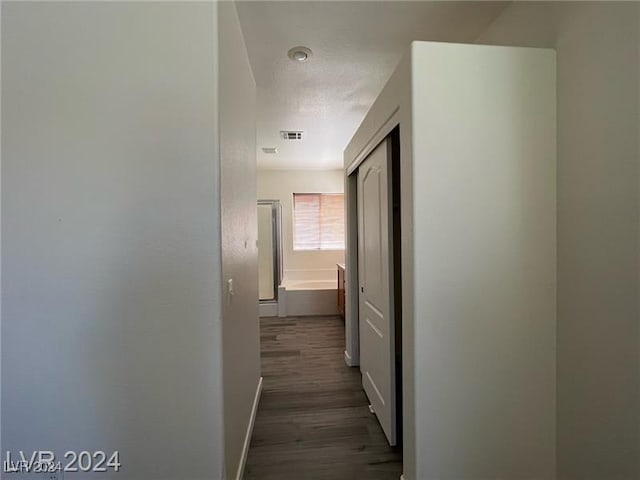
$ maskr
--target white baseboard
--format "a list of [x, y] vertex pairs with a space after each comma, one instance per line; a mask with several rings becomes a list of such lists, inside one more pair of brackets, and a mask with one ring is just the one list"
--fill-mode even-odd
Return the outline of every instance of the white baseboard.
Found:
[[257, 386], [251, 413], [242, 451], [240, 462], [237, 471], [236, 480], [242, 480], [244, 473], [245, 467], [254, 426], [259, 402], [263, 385], [263, 378], [261, 375]]
[[352, 357], [349, 354], [345, 349], [344, 356], [346, 365], [350, 367], [355, 367], [359, 365], [359, 363], [353, 361]]
[[344, 356], [345, 362], [347, 366], [352, 366], [351, 363], [351, 357], [347, 351], [345, 349], [344, 354]]
[[274, 317], [278, 316], [278, 302], [268, 302], [266, 303], [259, 303], [259, 317]]

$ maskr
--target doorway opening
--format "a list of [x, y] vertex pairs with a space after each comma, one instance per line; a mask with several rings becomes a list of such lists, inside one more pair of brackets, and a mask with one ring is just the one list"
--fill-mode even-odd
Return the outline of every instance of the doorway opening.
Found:
[[[287, 303], [292, 296], [286, 289], [292, 283], [289, 278], [298, 275], [304, 284], [301, 270], [292, 267], [298, 259], [317, 259], [312, 274], [322, 278], [321, 268], [331, 268], [325, 281], [331, 283], [332, 297], [320, 303], [331, 306], [336, 311], [325, 315], [292, 314], [263, 316], [260, 321], [262, 375], [264, 380], [261, 398], [247, 460], [245, 479], [306, 477], [311, 478], [366, 478], [384, 480], [398, 480], [403, 472], [402, 445], [402, 401], [401, 322], [394, 323], [389, 336], [394, 341], [389, 369], [398, 379], [398, 387], [387, 393], [387, 398], [393, 397], [396, 437], [390, 442], [377, 416], [370, 411], [371, 399], [363, 385], [363, 375], [359, 367], [345, 363], [345, 320], [340, 313], [340, 285], [345, 279], [338, 274], [345, 271], [344, 248], [307, 250], [293, 248], [303, 232], [310, 238], [319, 217], [320, 230], [326, 234], [328, 219], [335, 217], [333, 204], [342, 194], [345, 183], [345, 170], [337, 170], [330, 174], [318, 171], [290, 174], [280, 171], [258, 172], [258, 194], [280, 198], [282, 207], [282, 241], [284, 253], [283, 290], [277, 301]], [[389, 200], [387, 232], [394, 236], [388, 241], [391, 249], [388, 284], [399, 299], [401, 295], [399, 254], [400, 225], [399, 182], [388, 186]], [[390, 159], [399, 158], [397, 131], [388, 140], [392, 146]], [[388, 179], [399, 178], [399, 164], [390, 161]], [[400, 307], [393, 301], [388, 304], [394, 309], [390, 317], [401, 319]], [[284, 311], [293, 312], [292, 305], [284, 305]], [[345, 281], [358, 282], [358, 275], [353, 276]], [[323, 210], [323, 195], [329, 201]], [[294, 291], [298, 295], [307, 295], [301, 291]], [[340, 208], [342, 217], [344, 210], [342, 202]], [[309, 187], [300, 182], [310, 182]], [[320, 286], [323, 282], [314, 280]]]
[[395, 348], [396, 408], [398, 447], [402, 448], [403, 430], [403, 368], [402, 357], [403, 351], [402, 332], [402, 279], [401, 216], [400, 137], [399, 125], [390, 133], [391, 147], [391, 175], [392, 197], [392, 230], [393, 246], [392, 250], [393, 284], [394, 334]]

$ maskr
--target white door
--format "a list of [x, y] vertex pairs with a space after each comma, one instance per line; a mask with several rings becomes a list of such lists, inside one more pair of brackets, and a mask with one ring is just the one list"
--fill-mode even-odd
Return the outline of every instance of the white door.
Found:
[[393, 272], [391, 265], [392, 239], [392, 228], [390, 223], [391, 207], [390, 167], [391, 155], [391, 142], [387, 138], [374, 150], [360, 166], [358, 172], [358, 232], [359, 298], [360, 362], [364, 389], [390, 444], [396, 445], [395, 355], [392, 300], [393, 296], [391, 279]]

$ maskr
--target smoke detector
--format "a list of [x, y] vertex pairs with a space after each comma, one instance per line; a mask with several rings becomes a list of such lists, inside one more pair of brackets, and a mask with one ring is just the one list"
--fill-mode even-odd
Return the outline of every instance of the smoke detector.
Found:
[[275, 147], [262, 147], [262, 149], [263, 153], [268, 154], [276, 154], [278, 153], [278, 149]]
[[288, 57], [295, 62], [300, 63], [306, 62], [312, 55], [312, 51], [308, 48], [303, 46], [292, 47], [288, 52]]
[[281, 138], [284, 140], [298, 140], [298, 141], [303, 139], [303, 131], [280, 131]]

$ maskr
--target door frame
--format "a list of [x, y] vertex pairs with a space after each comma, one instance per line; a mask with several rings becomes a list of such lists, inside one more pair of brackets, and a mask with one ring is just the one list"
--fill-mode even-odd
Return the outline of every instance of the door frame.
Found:
[[271, 206], [272, 237], [273, 251], [273, 262], [274, 276], [273, 280], [274, 286], [274, 295], [272, 299], [259, 300], [259, 303], [265, 304], [278, 302], [278, 288], [282, 280], [282, 264], [281, 241], [281, 206], [279, 200], [273, 200], [259, 199], [257, 202], [258, 205], [262, 205]]
[[[416, 478], [416, 424], [414, 358], [415, 351], [413, 305], [413, 165], [413, 117], [411, 78], [411, 54], [404, 57], [365, 117], [344, 151], [344, 158], [346, 214], [347, 219], [345, 265], [352, 272], [357, 272], [357, 228], [353, 230], [353, 222], [357, 221], [356, 199], [355, 195], [357, 184], [351, 177], [360, 164], [382, 140], [388, 136], [395, 128], [399, 128], [399, 154], [398, 177], [401, 187], [401, 261], [402, 291], [401, 295], [402, 309], [401, 321], [402, 329], [402, 370], [401, 381], [397, 383], [402, 393], [402, 421], [398, 423], [402, 429], [403, 478], [410, 480]], [[352, 301], [357, 295], [347, 273], [347, 296], [345, 327], [346, 350], [344, 359], [348, 365], [359, 366], [358, 305]]]
[[358, 259], [358, 239], [357, 172], [360, 165], [379, 144], [393, 132], [396, 128], [400, 128], [399, 112], [397, 107], [385, 123], [366, 144], [360, 152], [347, 167], [345, 173], [345, 218], [346, 224], [345, 235], [346, 295], [345, 308], [345, 331], [346, 349], [344, 354], [346, 365], [354, 367], [360, 365], [359, 346], [359, 291], [358, 274], [359, 270]]
[[[401, 237], [403, 204], [401, 190], [401, 146], [400, 123], [396, 117], [397, 109], [384, 126], [375, 135], [345, 172], [346, 246], [345, 258], [347, 281], [345, 309], [345, 338], [347, 346], [345, 353], [345, 362], [351, 367], [360, 366], [360, 269], [358, 258], [359, 233], [358, 176], [359, 167], [382, 142], [389, 140], [389, 155], [387, 159], [387, 177], [389, 197], [389, 272], [390, 276], [389, 295], [389, 314], [392, 321], [393, 336], [395, 343], [395, 358], [391, 367], [395, 376], [394, 408], [396, 445], [404, 447], [406, 440], [404, 434], [408, 426], [404, 422], [409, 418], [404, 413], [405, 404], [404, 397], [409, 385], [409, 378], [404, 370], [406, 352], [404, 348], [403, 284], [403, 250]], [[349, 271], [353, 273], [349, 278]]]
[[[363, 193], [359, 191], [362, 184], [360, 177], [361, 170], [371, 156], [380, 148], [385, 148], [385, 160], [384, 164], [386, 184], [382, 186], [386, 191], [387, 212], [384, 217], [386, 225], [382, 233], [386, 237], [387, 253], [386, 275], [388, 284], [386, 294], [388, 305], [386, 313], [389, 328], [387, 332], [387, 340], [392, 342], [392, 354], [390, 360], [390, 382], [394, 389], [389, 392], [390, 396], [391, 417], [388, 427], [389, 431], [385, 430], [389, 443], [395, 447], [401, 447], [403, 443], [402, 408], [402, 287], [402, 270], [400, 174], [400, 144], [399, 125], [379, 143], [352, 174], [357, 180], [358, 193], [356, 201], [358, 245], [359, 249], [363, 243], [360, 235], [364, 233], [364, 220], [362, 216], [363, 207], [361, 200]], [[362, 298], [363, 293], [361, 277], [364, 273], [362, 267], [357, 271], [358, 303], [358, 315], [363, 307]], [[374, 400], [365, 386], [365, 372], [360, 363], [363, 380], [363, 387], [373, 406]], [[358, 334], [361, 338], [363, 324], [358, 317]], [[361, 258], [359, 250], [357, 256], [359, 263]], [[383, 420], [375, 411], [381, 424]], [[375, 383], [372, 387], [377, 391]], [[359, 350], [363, 350], [361, 344]]]

